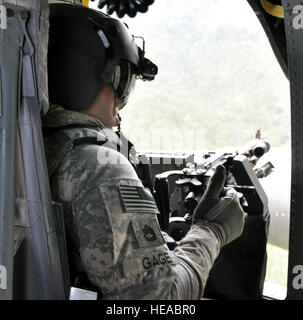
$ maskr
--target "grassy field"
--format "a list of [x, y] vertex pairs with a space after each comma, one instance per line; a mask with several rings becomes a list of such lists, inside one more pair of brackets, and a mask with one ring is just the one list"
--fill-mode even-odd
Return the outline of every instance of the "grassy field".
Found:
[[268, 244], [267, 247], [267, 251], [268, 257], [266, 277], [265, 281], [268, 282], [278, 285], [282, 286], [286, 286], [287, 284], [287, 275], [288, 255], [288, 251], [272, 245]]

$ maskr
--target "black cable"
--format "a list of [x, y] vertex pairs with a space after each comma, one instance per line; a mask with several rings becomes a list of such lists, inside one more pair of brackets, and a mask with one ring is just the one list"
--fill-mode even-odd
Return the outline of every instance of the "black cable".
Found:
[[[131, 17], [135, 17], [138, 12], [144, 13], [148, 11], [149, 6], [153, 4], [155, 0], [99, 0], [98, 7], [100, 9], [104, 9], [102, 8], [106, 7], [106, 11], [109, 16], [115, 12], [116, 12], [118, 17], [121, 18], [125, 16], [126, 14]], [[91, 0], [94, 1], [96, 0]]]

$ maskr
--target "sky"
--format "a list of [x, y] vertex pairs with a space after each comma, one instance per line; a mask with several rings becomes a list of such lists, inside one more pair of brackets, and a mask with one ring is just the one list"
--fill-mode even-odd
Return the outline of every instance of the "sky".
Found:
[[[183, 118], [183, 125], [196, 130], [199, 126], [196, 118], [198, 109], [206, 117], [200, 120], [206, 130], [205, 148], [222, 147], [225, 142], [229, 145], [238, 145], [247, 140], [248, 135], [245, 130], [251, 135], [260, 126], [271, 141], [278, 147], [290, 144], [290, 113], [289, 84], [276, 59], [261, 25], [253, 11], [246, 1], [240, 0], [156, 0], [146, 14], [138, 13], [135, 18], [124, 17], [120, 19], [127, 24], [134, 35], [143, 35], [146, 42], [146, 56], [158, 65], [159, 72], [155, 80], [149, 83], [138, 81], [133, 95], [128, 104], [122, 111], [123, 127], [140, 147], [152, 148], [151, 139], [142, 139], [141, 134], [142, 130], [152, 135], [152, 130], [164, 128], [171, 130], [175, 129], [179, 118]], [[272, 125], [269, 120], [268, 112], [276, 113], [280, 111], [280, 120], [275, 113]], [[226, 140], [225, 137], [229, 127], [235, 128]], [[134, 132], [133, 119], [137, 116], [136, 127], [139, 131]], [[96, 7], [98, 1], [91, 2], [91, 7]], [[149, 125], [146, 116], [150, 119], [153, 125]], [[276, 131], [278, 126], [282, 127], [281, 132]], [[180, 145], [180, 149], [184, 149], [186, 145]], [[221, 118], [217, 111], [220, 107]], [[166, 108], [175, 105], [175, 109]], [[184, 130], [181, 123], [179, 129]]]

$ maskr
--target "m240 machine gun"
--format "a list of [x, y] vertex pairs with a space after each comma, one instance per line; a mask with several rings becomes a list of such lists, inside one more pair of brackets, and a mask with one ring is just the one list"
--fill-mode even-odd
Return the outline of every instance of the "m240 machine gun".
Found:
[[[266, 248], [269, 224], [268, 199], [258, 179], [268, 176], [273, 170], [273, 166], [269, 161], [261, 167], [257, 167], [257, 163], [270, 148], [269, 143], [258, 136], [258, 137], [239, 150], [229, 152], [207, 152], [196, 162], [188, 165], [181, 170], [166, 171], [155, 176], [154, 185], [154, 194], [160, 213], [158, 220], [162, 230], [167, 232], [178, 244], [190, 229], [192, 222], [192, 215], [199, 201], [206, 190], [207, 184], [215, 169], [219, 165], [225, 166], [227, 174], [225, 186], [234, 188], [238, 193], [245, 215], [245, 224], [242, 236], [223, 248], [210, 273], [205, 292], [205, 297], [220, 297], [224, 299], [260, 299], [262, 295], [266, 266]], [[170, 249], [174, 249], [172, 243]]]
[[162, 230], [168, 232], [169, 235], [177, 241], [181, 240], [190, 228], [192, 219], [192, 215], [199, 201], [206, 190], [207, 184], [215, 169], [219, 165], [225, 166], [227, 174], [225, 187], [232, 187], [238, 191], [241, 203], [245, 212], [251, 215], [262, 215], [267, 208], [267, 198], [263, 189], [258, 179], [268, 176], [274, 168], [272, 164], [268, 162], [260, 168], [255, 168], [259, 159], [269, 150], [270, 146], [268, 142], [259, 138], [250, 142], [242, 151], [224, 152], [209, 152], [203, 155], [202, 162], [198, 163], [190, 164], [185, 168], [181, 170], [174, 170], [164, 172], [155, 176], [154, 186], [156, 202], [161, 213], [159, 219], [159, 223]]

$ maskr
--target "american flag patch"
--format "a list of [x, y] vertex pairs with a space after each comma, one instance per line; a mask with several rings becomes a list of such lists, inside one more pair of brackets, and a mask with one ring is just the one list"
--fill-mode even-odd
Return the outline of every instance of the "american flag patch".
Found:
[[124, 185], [119, 185], [119, 190], [121, 198], [121, 201], [125, 210], [125, 212], [130, 213], [159, 213], [159, 212], [154, 199], [149, 189], [140, 187]]

